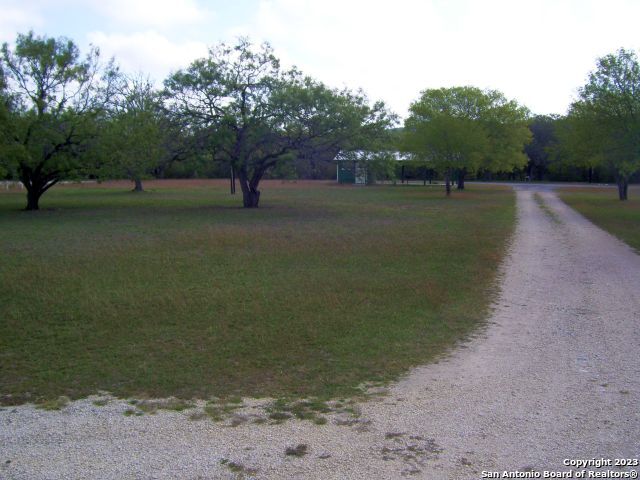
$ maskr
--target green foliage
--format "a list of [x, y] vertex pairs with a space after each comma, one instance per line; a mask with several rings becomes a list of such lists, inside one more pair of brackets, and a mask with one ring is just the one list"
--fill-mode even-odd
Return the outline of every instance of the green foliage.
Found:
[[396, 179], [396, 172], [397, 160], [395, 155], [393, 152], [389, 152], [381, 151], [383, 152], [378, 152], [372, 156], [371, 160], [367, 164], [367, 182], [373, 184], [379, 181], [387, 181]]
[[163, 141], [163, 122], [161, 106], [158, 96], [149, 79], [120, 76], [117, 80], [107, 116], [101, 123], [100, 147], [96, 156], [99, 160], [97, 175], [102, 178], [128, 178], [136, 182], [137, 186], [141, 186], [141, 180], [152, 173], [166, 156]]
[[438, 170], [447, 171], [462, 168], [474, 170], [480, 166], [482, 155], [489, 147], [488, 135], [478, 118], [484, 97], [479, 90], [469, 87], [459, 87], [450, 89], [425, 90], [418, 101], [411, 104], [409, 116], [405, 122], [405, 135], [406, 149], [415, 155], [431, 162]]
[[526, 158], [522, 150], [531, 138], [526, 125], [528, 111], [513, 101], [508, 101], [500, 92], [488, 90], [484, 91], [474, 87], [455, 87], [428, 90], [424, 91], [419, 100], [411, 104], [409, 117], [405, 120], [404, 141], [404, 150], [412, 153], [414, 157], [427, 162], [448, 177], [455, 170], [472, 173], [480, 169], [491, 171], [510, 171], [526, 164]]
[[556, 132], [556, 128], [560, 118], [555, 115], [537, 115], [530, 119], [528, 126], [532, 134], [531, 142], [525, 146], [525, 150], [528, 160], [527, 172], [531, 179], [542, 180], [549, 171], [553, 162], [552, 150], [558, 141]]
[[484, 156], [483, 169], [493, 172], [510, 172], [524, 167], [528, 160], [523, 148], [530, 143], [532, 136], [527, 124], [529, 113], [525, 107], [521, 106], [514, 100], [508, 100], [498, 91], [488, 91], [484, 93], [490, 99], [485, 111], [479, 115], [479, 121], [485, 124], [488, 133], [489, 147], [488, 154]]
[[26, 35], [18, 35], [14, 50], [10, 49], [6, 42], [2, 47], [3, 76], [6, 85], [2, 110], [2, 127], [0, 147], [0, 161], [11, 170], [15, 171], [29, 192], [27, 209], [38, 209], [38, 198], [64, 176], [80, 169], [88, 143], [96, 136], [96, 118], [110, 94], [110, 82], [114, 74], [111, 64], [105, 71], [105, 75], [100, 77], [99, 52], [94, 48], [83, 60], [76, 45], [70, 40], [63, 38], [56, 39], [36, 36], [31, 32]]
[[640, 169], [640, 68], [636, 54], [632, 51], [621, 49], [615, 54], [610, 54], [598, 59], [596, 70], [590, 73], [588, 83], [580, 89], [579, 99], [572, 104], [568, 117], [561, 125], [558, 134], [561, 140], [561, 148], [570, 161], [591, 166], [604, 165], [615, 175], [618, 183], [620, 200], [626, 200], [628, 178]]
[[211, 49], [208, 57], [194, 61], [188, 68], [177, 72], [165, 81], [165, 93], [167, 104], [175, 116], [184, 119], [193, 129], [204, 133], [205, 145], [212, 153], [214, 159], [225, 162], [234, 168], [242, 189], [244, 207], [258, 207], [260, 193], [257, 187], [266, 172], [289, 158], [292, 153], [303, 157], [331, 151], [336, 153], [345, 148], [355, 148], [380, 134], [394, 120], [381, 102], [369, 107], [366, 97], [360, 93], [332, 90], [322, 84], [300, 74], [297, 70], [283, 71], [270, 46], [264, 43], [258, 50], [245, 39], [241, 39], [233, 48], [223, 44]]
[[601, 166], [605, 163], [603, 154], [592, 136], [595, 127], [592, 123], [593, 117], [580, 115], [576, 109], [568, 115], [557, 120], [554, 126], [554, 133], [557, 141], [548, 147], [550, 155], [550, 169], [554, 172], [561, 172], [570, 168], [591, 169]]

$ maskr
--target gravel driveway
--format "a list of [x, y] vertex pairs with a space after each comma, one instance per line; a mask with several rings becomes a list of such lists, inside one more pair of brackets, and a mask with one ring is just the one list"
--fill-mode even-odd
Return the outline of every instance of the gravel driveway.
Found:
[[[0, 478], [20, 479], [123, 478], [355, 478], [481, 478], [483, 471], [568, 471], [563, 460], [640, 458], [640, 257], [627, 246], [588, 222], [560, 201], [549, 187], [517, 189], [519, 224], [503, 272], [502, 288], [488, 327], [441, 362], [416, 369], [386, 392], [361, 405], [361, 417], [348, 421], [335, 414], [325, 426], [305, 421], [288, 421], [280, 425], [215, 423], [209, 420], [189, 421], [188, 412], [161, 412], [155, 415], [125, 416], [126, 402], [113, 400], [100, 408], [88, 400], [77, 401], [58, 412], [46, 412], [27, 406], [0, 410]], [[307, 444], [306, 456], [285, 455], [285, 448]], [[631, 470], [605, 466], [586, 470], [624, 472]]]

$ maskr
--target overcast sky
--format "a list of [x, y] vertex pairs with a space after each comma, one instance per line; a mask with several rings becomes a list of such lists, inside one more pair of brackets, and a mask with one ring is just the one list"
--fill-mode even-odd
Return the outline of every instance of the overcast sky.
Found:
[[187, 66], [193, 59], [207, 55], [207, 47], [221, 41], [232, 42], [241, 34], [256, 42], [269, 41], [286, 66], [296, 65], [306, 73], [334, 87], [363, 88], [372, 99], [382, 99], [398, 114], [405, 116], [409, 105], [423, 89], [467, 85], [496, 89], [530, 108], [535, 113], [564, 113], [598, 57], [623, 47], [637, 50], [640, 46], [640, 0], [370, 0], [62, 0], [0, 0], [0, 41], [12, 43], [17, 35], [32, 29], [39, 35], [70, 37], [84, 49], [90, 44], [98, 45], [105, 56], [114, 56], [123, 69], [131, 73], [144, 72], [160, 83], [170, 71]]

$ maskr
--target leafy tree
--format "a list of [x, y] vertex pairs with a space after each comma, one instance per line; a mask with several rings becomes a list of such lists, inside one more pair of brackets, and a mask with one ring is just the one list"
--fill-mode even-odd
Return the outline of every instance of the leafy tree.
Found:
[[143, 191], [142, 179], [152, 174], [159, 166], [165, 155], [163, 147], [163, 129], [162, 110], [158, 95], [148, 78], [120, 76], [115, 83], [114, 94], [110, 102], [110, 107], [101, 132], [101, 143], [102, 151], [100, 156], [99, 175], [104, 177], [125, 176], [135, 183], [134, 191], [139, 192]]
[[590, 73], [587, 84], [580, 89], [578, 100], [572, 104], [567, 121], [567, 130], [563, 135], [563, 146], [573, 159], [581, 156], [596, 165], [601, 164], [607, 167], [615, 176], [620, 200], [627, 200], [629, 178], [640, 169], [640, 68], [636, 54], [632, 51], [621, 49], [615, 54], [610, 54], [598, 59], [596, 70]]
[[409, 117], [405, 120], [405, 132], [404, 149], [412, 153], [416, 157], [427, 161], [444, 174], [447, 196], [451, 190], [451, 179], [454, 172], [458, 174], [459, 188], [464, 188], [464, 178], [466, 174], [473, 173], [481, 168], [492, 171], [508, 171], [521, 166], [527, 161], [521, 150], [530, 138], [525, 122], [528, 111], [515, 102], [506, 100], [499, 91], [483, 91], [474, 87], [455, 87], [425, 90], [418, 101], [411, 104]]
[[110, 81], [113, 77], [114, 70], [111, 63], [101, 76], [98, 50], [94, 48], [82, 59], [76, 45], [70, 40], [63, 38], [56, 39], [36, 36], [32, 33], [18, 35], [14, 50], [10, 49], [6, 42], [2, 47], [2, 57], [11, 103], [10, 108], [6, 109], [2, 129], [2, 152], [0, 156], [10, 169], [14, 169], [27, 190], [27, 210], [38, 210], [41, 195], [63, 178], [80, 168], [83, 154], [96, 134], [95, 121], [110, 94]]
[[529, 114], [528, 108], [519, 105], [515, 100], [508, 100], [498, 91], [485, 91], [489, 99], [489, 107], [480, 116], [479, 121], [486, 125], [489, 137], [489, 151], [483, 158], [482, 168], [487, 171], [494, 172], [511, 172], [522, 168], [527, 164], [528, 158], [523, 150], [530, 143], [532, 135], [527, 125]]
[[549, 171], [556, 178], [566, 180], [585, 181], [583, 172], [587, 172], [587, 180], [591, 183], [595, 171], [604, 165], [604, 158], [593, 143], [591, 128], [586, 128], [585, 122], [588, 118], [573, 114], [558, 118], [554, 124], [554, 132], [555, 142], [549, 145], [546, 150], [549, 154]]
[[259, 183], [266, 173], [278, 164], [291, 158], [291, 154], [310, 155], [347, 148], [356, 148], [366, 138], [372, 138], [384, 131], [393, 119], [380, 102], [369, 107], [365, 96], [347, 91], [335, 91], [302, 75], [296, 70], [282, 71], [279, 62], [268, 43], [256, 49], [245, 39], [241, 39], [235, 47], [229, 47], [223, 44], [211, 49], [208, 57], [194, 61], [188, 69], [177, 72], [165, 81], [165, 93], [168, 106], [175, 116], [187, 119], [192, 129], [206, 133], [206, 146], [215, 160], [227, 163], [237, 175], [243, 194], [243, 207], [258, 207], [260, 198]]

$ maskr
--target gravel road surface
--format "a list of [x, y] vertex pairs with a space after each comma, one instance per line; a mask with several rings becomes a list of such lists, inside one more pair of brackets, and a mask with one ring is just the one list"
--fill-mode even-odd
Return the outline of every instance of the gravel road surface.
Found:
[[[327, 425], [291, 420], [279, 425], [256, 424], [249, 421], [264, 410], [260, 401], [251, 401], [231, 419], [219, 424], [208, 419], [189, 420], [190, 411], [124, 416], [128, 403], [113, 399], [104, 406], [95, 406], [90, 399], [74, 402], [58, 412], [39, 411], [29, 405], [0, 410], [0, 478], [19, 479], [133, 478], [138, 479], [288, 478], [339, 479], [392, 478], [481, 479], [483, 471], [566, 472], [565, 459], [640, 459], [640, 257], [624, 244], [598, 228], [563, 204], [549, 188], [517, 188], [519, 224], [502, 271], [501, 291], [487, 328], [438, 363], [418, 368], [380, 394], [360, 405], [361, 416], [329, 415]], [[635, 469], [604, 466], [585, 469], [594, 472], [630, 473]], [[307, 445], [306, 455], [285, 455], [286, 448]]]

